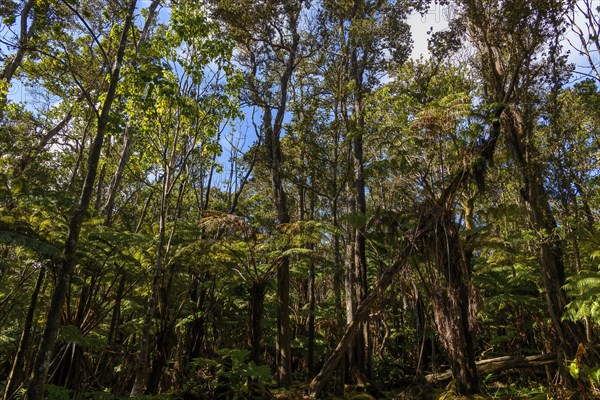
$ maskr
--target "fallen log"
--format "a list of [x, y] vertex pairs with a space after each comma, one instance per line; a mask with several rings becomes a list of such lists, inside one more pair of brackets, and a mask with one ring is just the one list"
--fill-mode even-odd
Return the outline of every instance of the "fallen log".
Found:
[[[480, 376], [508, 369], [544, 366], [556, 363], [556, 356], [553, 352], [548, 354], [536, 355], [524, 357], [525, 356], [505, 356], [484, 360], [476, 361], [477, 371]], [[446, 381], [452, 379], [452, 371], [445, 371], [447, 372], [426, 375], [425, 378], [428, 383], [433, 383]]]

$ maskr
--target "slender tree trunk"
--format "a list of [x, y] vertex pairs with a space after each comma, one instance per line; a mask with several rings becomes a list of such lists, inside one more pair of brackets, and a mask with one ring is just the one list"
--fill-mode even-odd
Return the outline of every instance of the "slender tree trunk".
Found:
[[[337, 194], [333, 201], [332, 211], [333, 215], [333, 224], [336, 229], [334, 236], [333, 248], [334, 266], [334, 275], [333, 279], [334, 289], [334, 296], [336, 313], [337, 327], [336, 338], [340, 338], [343, 334], [344, 322], [344, 312], [342, 304], [342, 287], [343, 267], [340, 246], [340, 238], [337, 229], [339, 226], [337, 206]], [[343, 396], [344, 392], [345, 366], [343, 362], [341, 365], [337, 366], [337, 377], [335, 385], [335, 394], [338, 396]]]
[[[287, 55], [281, 65], [282, 70], [278, 72], [279, 76], [278, 95], [275, 118], [273, 118], [271, 100], [261, 97], [261, 91], [256, 86], [258, 66], [251, 46], [247, 48], [251, 69], [247, 79], [247, 83], [252, 93], [252, 99], [254, 104], [263, 110], [261, 128], [265, 138], [264, 148], [271, 177], [271, 186], [278, 224], [286, 224], [290, 222], [290, 216], [282, 176], [282, 159], [280, 138], [283, 130], [284, 119], [287, 111], [288, 92], [299, 54], [300, 36], [298, 29], [303, 2], [297, 4], [284, 7], [281, 16], [286, 22], [287, 36], [291, 39], [283, 52]], [[282, 386], [288, 386], [292, 383], [291, 354], [291, 333], [289, 313], [290, 281], [289, 257], [283, 256], [277, 262], [277, 325], [276, 348], [276, 371], [278, 383]], [[247, 43], [239, 43], [245, 48]], [[253, 42], [254, 38], [250, 37], [248, 41]]]
[[106, 164], [103, 164], [100, 170], [99, 177], [98, 175], [98, 180], [96, 192], [96, 198], [94, 208], [94, 210], [99, 211], [100, 211], [102, 199], [104, 194], [104, 190], [106, 173]]
[[[315, 322], [316, 300], [316, 283], [315, 262], [312, 256], [309, 261], [308, 293], [309, 295], [308, 301], [309, 305], [308, 330], [308, 344], [307, 349], [308, 355], [307, 359], [309, 376], [314, 375], [315, 362], [314, 358], [315, 348]], [[314, 196], [310, 196], [310, 220], [314, 220], [315, 214]], [[308, 249], [312, 251], [314, 250], [314, 244], [309, 244]]]
[[266, 287], [265, 282], [260, 281], [258, 282], [254, 282], [250, 288], [249, 309], [249, 315], [250, 319], [249, 323], [250, 331], [250, 338], [249, 343], [251, 352], [250, 356], [252, 361], [254, 361], [257, 365], [261, 363], [262, 322], [264, 306], [264, 299]]
[[340, 227], [338, 205], [339, 201], [338, 176], [338, 163], [339, 159], [338, 155], [339, 149], [339, 135], [337, 135], [334, 146], [334, 163], [333, 186], [332, 213], [333, 225], [335, 230], [333, 240], [333, 285], [336, 314], [337, 320], [340, 330], [343, 326], [344, 314], [342, 303], [343, 268], [342, 263], [340, 240], [340, 236], [337, 229]]
[[[366, 206], [365, 185], [363, 151], [363, 141], [364, 119], [362, 113], [362, 74], [358, 70], [358, 66], [354, 65], [353, 70], [357, 87], [355, 95], [355, 107], [354, 111], [355, 115], [357, 132], [353, 132], [353, 153], [355, 186], [356, 212], [359, 216], [358, 221], [354, 234], [354, 258], [356, 293], [357, 302], [361, 302], [367, 296], [368, 286], [365, 232], [366, 216]], [[356, 366], [361, 374], [370, 375], [370, 353], [369, 349], [368, 320], [361, 328], [362, 334], [357, 336], [355, 352], [356, 356]]]
[[146, 214], [154, 193], [154, 189], [151, 189], [147, 197], [143, 207], [137, 224], [136, 225], [134, 232], [137, 233], [140, 231], [145, 218]]
[[[309, 262], [309, 275], [308, 284], [309, 306], [307, 348], [307, 359], [309, 376], [313, 376], [314, 372], [315, 362], [314, 363], [315, 343], [315, 317], [316, 301], [315, 278], [315, 263], [312, 258]], [[311, 245], [309, 248], [311, 250], [315, 247]]]
[[93, 113], [89, 118], [85, 128], [84, 129], [81, 142], [81, 145], [78, 150], [74, 166], [73, 167], [67, 188], [66, 188], [69, 192], [73, 187], [77, 178], [79, 171], [80, 165], [82, 161], [86, 146], [86, 143], [88, 139], [88, 134], [93, 122], [94, 118]]
[[595, 220], [594, 215], [591, 210], [587, 196], [587, 190], [583, 188], [577, 180], [573, 179], [573, 181], [578, 193], [580, 194], [582, 202], [583, 211], [585, 218], [586, 227], [591, 230], [595, 224]]
[[[356, 310], [355, 309], [354, 284], [355, 279], [354, 256], [354, 249], [355, 243], [350, 236], [346, 238], [345, 266], [344, 281], [345, 305], [346, 325], [353, 322]], [[354, 367], [355, 356], [354, 352], [348, 352], [348, 368]]]
[[278, 266], [277, 283], [278, 291], [277, 316], [277, 342], [276, 340], [278, 366], [277, 371], [278, 381], [281, 386], [288, 386], [292, 384], [291, 367], [291, 331], [289, 315], [289, 258], [286, 257], [279, 260]]
[[[286, 224], [290, 222], [287, 200], [281, 175], [282, 167], [282, 158], [280, 138], [282, 131], [288, 96], [288, 88], [291, 82], [292, 75], [296, 66], [296, 60], [300, 37], [297, 31], [299, 14], [289, 15], [292, 32], [292, 42], [290, 51], [281, 80], [279, 107], [272, 125], [271, 126], [272, 116], [270, 107], [263, 105], [263, 127], [265, 134], [265, 145], [268, 152], [268, 160], [271, 173], [271, 185], [279, 224]], [[282, 386], [288, 386], [292, 384], [291, 351], [291, 330], [289, 314], [290, 298], [290, 278], [289, 257], [285, 256], [279, 259], [277, 263], [277, 318], [276, 359], [278, 383]]]
[[[348, 233], [345, 239], [346, 243], [345, 248], [344, 271], [344, 288], [345, 310], [346, 327], [354, 322], [356, 311], [357, 303], [359, 299], [356, 299], [355, 283], [356, 279], [355, 257], [356, 251], [355, 231], [351, 229], [351, 225], [348, 225]], [[357, 364], [356, 343], [355, 335], [354, 333], [349, 343], [349, 349], [346, 353], [344, 369], [344, 381], [349, 381], [351, 378], [351, 372], [357, 372], [356, 362]], [[348, 213], [356, 214], [356, 208], [355, 197], [351, 195], [348, 201]]]
[[156, 310], [158, 305], [161, 280], [164, 274], [164, 255], [168, 209], [170, 181], [171, 169], [167, 167], [163, 181], [159, 218], [159, 227], [157, 245], [156, 262], [144, 318], [141, 332], [140, 345], [135, 370], [135, 377], [134, 384], [130, 393], [130, 397], [142, 396], [148, 387], [148, 382], [150, 370], [149, 360], [151, 331]]
[[117, 335], [119, 328], [121, 317], [121, 305], [125, 289], [126, 275], [124, 271], [120, 270], [121, 276], [114, 299], [114, 305], [112, 311], [111, 319], [107, 336], [107, 347], [109, 351], [103, 353], [97, 365], [95, 374], [98, 378], [101, 384], [106, 387], [110, 387], [112, 383], [110, 378], [111, 378], [114, 368], [114, 357], [113, 353], [118, 349], [117, 340], [118, 340]]
[[[355, 292], [356, 302], [359, 303], [366, 298], [368, 291], [367, 266], [365, 233], [366, 215], [366, 191], [364, 171], [363, 137], [365, 125], [363, 110], [363, 100], [365, 88], [363, 83], [365, 68], [365, 60], [371, 49], [362, 47], [362, 45], [355, 35], [350, 34], [346, 47], [346, 37], [340, 36], [341, 43], [346, 53], [346, 69], [342, 79], [351, 81], [354, 85], [353, 95], [354, 105], [352, 112], [352, 120], [348, 121], [348, 113], [343, 105], [346, 134], [351, 144], [352, 163], [354, 172], [354, 181], [352, 186], [353, 194], [351, 209], [358, 217], [351, 240], [353, 244], [353, 266], [354, 270], [350, 272], [354, 277], [353, 287], [349, 289]], [[353, 354], [349, 354], [349, 359], [357, 379], [361, 380], [370, 375], [371, 356], [368, 331], [368, 320], [361, 327], [361, 333], [355, 339]], [[355, 19], [364, 17], [363, 12], [364, 0], [354, 0], [349, 18], [351, 27], [355, 25]], [[343, 22], [339, 33], [344, 31]], [[351, 310], [347, 304], [347, 313]], [[359, 56], [361, 48], [363, 53]]]
[[[291, 333], [289, 313], [289, 257], [281, 257], [277, 262], [277, 325], [276, 348], [276, 359], [278, 383], [283, 386], [288, 386], [292, 383], [291, 370]], [[279, 135], [281, 127], [276, 131], [271, 126], [272, 115], [270, 110], [267, 106], [263, 111], [263, 126], [265, 130], [265, 144], [269, 153], [269, 164], [271, 171], [271, 183], [279, 224], [285, 224], [291, 222], [288, 210], [286, 197], [281, 176], [281, 153]]]
[[[194, 302], [195, 306], [194, 310], [196, 314], [200, 314], [200, 317], [196, 318], [192, 324], [189, 331], [188, 352], [189, 359], [195, 358], [201, 355], [205, 335], [206, 311], [206, 300], [209, 293], [207, 288], [203, 284], [200, 290], [200, 295], [197, 294], [197, 287], [194, 289], [195, 293], [191, 296], [191, 300]], [[209, 272], [205, 272], [202, 283], [208, 282], [211, 280], [211, 276]], [[198, 278], [195, 278], [197, 286]]]
[[7, 380], [3, 397], [3, 400], [7, 400], [12, 397], [20, 385], [22, 385], [25, 377], [26, 371], [24, 371], [25, 358], [29, 348], [30, 343], [31, 331], [33, 324], [33, 320], [40, 290], [45, 277], [45, 265], [41, 265], [39, 273], [31, 297], [29, 306], [23, 326], [23, 330], [19, 341], [18, 350], [13, 361], [12, 367]]
[[110, 75], [110, 84], [98, 120], [97, 132], [92, 146], [88, 164], [88, 170], [79, 201], [73, 212], [69, 226], [69, 233], [64, 246], [63, 261], [58, 273], [56, 285], [53, 293], [42, 339], [34, 365], [33, 377], [26, 395], [29, 400], [40, 400], [44, 398], [44, 387], [50, 363], [51, 352], [55, 344], [61, 320], [62, 311], [76, 260], [76, 253], [81, 227], [93, 193], [94, 185], [106, 129], [112, 104], [116, 96], [116, 91], [120, 75], [121, 66], [127, 44], [129, 32], [132, 22], [136, 4], [136, 0], [131, 0], [128, 5], [127, 13], [114, 65]]
[[233, 200], [232, 200], [230, 205], [228, 205], [228, 213], [233, 214], [235, 213], [238, 203], [240, 197], [246, 184], [247, 184], [249, 180], [255, 165], [258, 153], [258, 149], [261, 145], [260, 140], [260, 136], [256, 145], [257, 149], [254, 150], [251, 162], [246, 172], [233, 196]]
[[112, 178], [110, 183], [106, 202], [102, 210], [105, 216], [104, 224], [109, 227], [112, 222], [112, 217], [117, 194], [122, 180], [125, 169], [130, 157], [132, 148], [132, 129], [128, 124], [125, 129], [123, 149], [120, 158], [118, 166]]
[[[334, 294], [337, 323], [336, 339], [343, 335], [345, 322], [345, 312], [342, 301], [342, 293], [346, 294], [351, 286], [351, 282], [346, 282], [348, 278], [345, 272], [345, 264], [343, 263], [341, 251], [341, 238], [337, 228], [340, 228], [339, 215], [339, 209], [340, 195], [342, 190], [345, 186], [345, 182], [339, 182], [338, 178], [341, 174], [340, 167], [340, 150], [342, 130], [340, 125], [341, 119], [341, 113], [344, 108], [343, 99], [338, 98], [335, 103], [334, 113], [335, 117], [335, 125], [340, 127], [335, 130], [335, 136], [333, 152], [333, 188], [332, 211], [333, 224], [336, 231], [333, 238], [334, 266], [333, 274]], [[339, 396], [343, 396], [346, 376], [346, 367], [348, 363], [341, 363], [337, 368], [337, 373], [334, 393]], [[344, 63], [338, 68], [337, 87], [338, 93], [343, 93], [345, 74]], [[344, 47], [345, 39], [343, 22], [339, 23], [339, 37], [342, 49]]]

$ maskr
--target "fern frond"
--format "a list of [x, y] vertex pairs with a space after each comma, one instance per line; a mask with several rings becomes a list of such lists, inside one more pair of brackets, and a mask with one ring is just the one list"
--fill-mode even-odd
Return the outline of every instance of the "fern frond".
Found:
[[52, 259], [60, 257], [61, 252], [57, 247], [50, 243], [39, 238], [10, 231], [4, 230], [0, 230], [0, 243], [22, 247], [30, 250], [47, 259]]

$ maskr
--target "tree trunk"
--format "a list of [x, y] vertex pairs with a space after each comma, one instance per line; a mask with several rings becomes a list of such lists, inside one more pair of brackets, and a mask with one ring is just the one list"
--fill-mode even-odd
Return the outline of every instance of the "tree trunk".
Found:
[[151, 331], [155, 313], [157, 308], [161, 281], [164, 274], [164, 253], [169, 196], [170, 179], [169, 179], [171, 171], [167, 168], [164, 175], [160, 208], [157, 247], [156, 262], [147, 304], [141, 333], [140, 344], [135, 370], [135, 380], [129, 396], [134, 397], [144, 394], [148, 386], [148, 381], [150, 369], [149, 360]]
[[78, 149], [76, 158], [66, 190], [71, 191], [74, 185], [78, 175], [79, 171], [80, 165], [82, 161], [86, 146], [85, 143], [87, 142], [89, 130], [91, 129], [94, 119], [93, 113], [89, 113], [92, 114], [88, 117], [88, 121], [85, 128], [84, 127], [81, 143], [77, 143]]
[[[355, 261], [354, 254], [355, 254], [354, 247], [356, 244], [352, 237], [346, 237], [346, 246], [344, 268], [344, 283], [345, 307], [346, 325], [351, 324], [355, 317], [356, 309], [356, 305], [354, 293], [355, 271], [354, 265]], [[355, 368], [355, 360], [356, 356], [353, 351], [347, 352], [347, 359], [346, 372], [350, 372], [350, 369]]]
[[572, 378], [568, 370], [565, 360], [573, 360], [577, 352], [578, 344], [584, 341], [586, 334], [580, 325], [566, 321], [561, 320], [567, 301], [566, 295], [562, 288], [565, 283], [565, 267], [563, 257], [563, 244], [556, 231], [558, 225], [551, 208], [548, 193], [544, 185], [542, 166], [535, 161], [536, 151], [532, 140], [522, 140], [532, 135], [531, 128], [525, 125], [522, 114], [514, 108], [510, 108], [505, 115], [507, 124], [508, 140], [511, 147], [522, 176], [524, 186], [521, 192], [522, 196], [529, 206], [530, 219], [534, 229], [544, 237], [540, 242], [540, 260], [544, 289], [544, 296], [547, 308], [554, 330], [554, 346], [556, 350], [558, 371], [562, 382], [570, 382]]
[[[263, 126], [265, 133], [265, 145], [268, 152], [268, 160], [271, 173], [271, 183], [275, 205], [277, 212], [279, 225], [291, 222], [281, 174], [281, 169], [282, 158], [280, 140], [288, 95], [287, 91], [295, 66], [295, 58], [299, 43], [299, 34], [295, 31], [298, 21], [297, 16], [290, 16], [293, 20], [290, 24], [294, 28], [292, 49], [286, 64], [286, 68], [281, 80], [281, 93], [280, 104], [273, 125], [271, 125], [272, 118], [271, 109], [267, 106], [263, 107]], [[278, 383], [282, 386], [289, 386], [292, 382], [291, 355], [291, 331], [289, 313], [289, 290], [290, 282], [289, 257], [285, 256], [278, 259], [277, 268], [277, 321], [276, 358]]]
[[277, 338], [276, 342], [277, 360], [277, 375], [279, 385], [284, 386], [288, 386], [292, 384], [291, 365], [291, 331], [289, 313], [289, 258], [286, 257], [279, 260], [277, 278], [278, 297], [277, 310]]
[[340, 239], [340, 235], [338, 231], [340, 227], [339, 220], [338, 201], [339, 203], [338, 188], [338, 167], [338, 152], [339, 138], [337, 136], [334, 147], [334, 162], [335, 168], [333, 176], [333, 189], [332, 212], [333, 225], [335, 230], [333, 240], [333, 283], [334, 299], [337, 321], [339, 326], [340, 334], [343, 326], [344, 316], [344, 311], [342, 305], [343, 266], [342, 263]]
[[[309, 259], [309, 269], [308, 290], [309, 300], [308, 298], [309, 306], [308, 326], [307, 349], [307, 359], [309, 376], [314, 375], [315, 360], [314, 362], [315, 342], [315, 317], [316, 301], [315, 278], [315, 263], [313, 259]], [[314, 246], [310, 245], [308, 249], [313, 250]]]
[[112, 309], [112, 314], [107, 336], [107, 345], [108, 351], [104, 352], [103, 353], [96, 367], [95, 375], [97, 376], [101, 384], [106, 387], [110, 387], [112, 383], [111, 379], [114, 369], [114, 352], [116, 352], [118, 348], [117, 339], [121, 316], [121, 305], [125, 289], [126, 275], [121, 266], [118, 271], [121, 275], [114, 299], [114, 305]]
[[249, 315], [250, 319], [249, 323], [250, 331], [249, 343], [251, 352], [250, 356], [252, 361], [254, 361], [257, 365], [261, 363], [262, 322], [264, 307], [264, 299], [266, 287], [265, 282], [260, 281], [258, 282], [254, 282], [250, 288], [249, 295], [250, 293], [249, 304]]
[[45, 265], [41, 265], [39, 273], [31, 297], [29, 306], [23, 326], [23, 330], [19, 341], [18, 350], [13, 361], [12, 367], [8, 376], [3, 397], [3, 400], [7, 400], [13, 396], [23, 382], [27, 371], [24, 371], [25, 358], [30, 344], [31, 331], [33, 324], [33, 320], [39, 294], [45, 275]]
[[101, 168], [99, 173], [97, 186], [96, 193], [96, 198], [94, 208], [95, 211], [100, 211], [102, 199], [104, 194], [104, 190], [106, 173], [106, 164], [104, 163]]
[[92, 146], [88, 164], [88, 170], [79, 201], [73, 212], [69, 226], [69, 233], [64, 246], [63, 261], [58, 273], [56, 285], [52, 297], [41, 342], [35, 362], [33, 376], [26, 395], [29, 400], [40, 400], [44, 398], [44, 387], [50, 363], [51, 352], [55, 344], [61, 320], [62, 311], [76, 260], [76, 253], [82, 224], [90, 203], [107, 125], [112, 104], [116, 96], [116, 91], [120, 75], [121, 66], [127, 44], [129, 31], [132, 24], [136, 4], [136, 0], [130, 0], [115, 61], [110, 76], [110, 84], [99, 116], [96, 135]]
[[192, 291], [191, 301], [195, 304], [194, 313], [201, 315], [197, 318], [195, 318], [188, 331], [188, 353], [189, 360], [200, 356], [201, 354], [205, 333], [206, 307], [205, 305], [207, 297], [210, 293], [203, 283], [211, 281], [211, 276], [209, 272], [206, 272], [203, 278], [199, 296], [197, 293], [197, 286], [199, 282], [199, 277], [194, 278], [196, 287]]
[[[258, 66], [251, 44], [248, 48], [246, 43], [240, 43], [246, 48], [251, 66], [251, 70], [247, 78], [247, 83], [250, 89], [253, 103], [261, 108], [263, 113], [262, 117], [261, 128], [265, 138], [264, 146], [267, 162], [271, 177], [271, 186], [274, 203], [277, 213], [277, 222], [282, 225], [291, 222], [282, 177], [282, 159], [280, 138], [283, 130], [283, 125], [287, 110], [288, 91], [296, 67], [300, 41], [300, 35], [298, 29], [303, 2], [299, 2], [296, 6], [284, 7], [279, 17], [286, 21], [287, 38], [291, 40], [282, 48], [287, 57], [283, 56], [281, 66], [282, 70], [276, 73], [279, 77], [278, 94], [275, 119], [273, 118], [271, 100], [260, 96], [264, 93], [256, 85]], [[278, 383], [282, 386], [288, 386], [292, 383], [291, 355], [291, 334], [289, 312], [289, 277], [290, 273], [289, 264], [289, 257], [283, 256], [277, 262], [277, 325], [276, 348], [276, 370]], [[249, 42], [254, 42], [255, 38], [250, 35]], [[268, 42], [266, 46], [274, 44]]]
[[[356, 299], [358, 303], [366, 298], [368, 289], [367, 266], [365, 232], [366, 216], [366, 206], [365, 185], [363, 151], [363, 143], [364, 119], [362, 113], [362, 74], [359, 70], [358, 65], [353, 65], [353, 71], [355, 83], [357, 87], [355, 91], [355, 102], [354, 117], [356, 121], [356, 132], [352, 132], [354, 137], [352, 141], [353, 145], [353, 152], [355, 187], [355, 196], [356, 212], [359, 217], [358, 224], [355, 229], [354, 236], [354, 258]], [[355, 344], [356, 366], [362, 375], [370, 376], [370, 352], [369, 348], [368, 321], [366, 321], [362, 327], [362, 334], [358, 336]], [[355, 64], [355, 54], [353, 54], [353, 64]]]
[[[283, 256], [277, 262], [277, 321], [276, 354], [277, 375], [278, 383], [282, 386], [288, 386], [292, 383], [291, 368], [291, 334], [289, 312], [289, 257]], [[265, 145], [269, 154], [269, 165], [271, 172], [271, 185], [279, 224], [285, 224], [291, 222], [288, 210], [286, 197], [281, 176], [281, 157], [280, 140], [281, 124], [276, 131], [271, 125], [271, 111], [267, 106], [263, 111], [263, 126], [265, 130]]]
[[439, 212], [440, 206], [432, 205], [433, 210], [431, 215], [426, 219], [432, 221], [434, 225], [429, 228], [430, 235], [426, 239], [433, 259], [434, 269], [434, 275], [432, 279], [431, 298], [434, 320], [442, 343], [450, 359], [453, 376], [460, 394], [474, 394], [479, 392], [479, 379], [475, 363], [475, 355], [474, 351], [475, 339], [473, 324], [470, 320], [470, 310], [471, 306], [469, 265], [467, 265], [458, 225], [454, 221], [454, 214], [446, 210], [444, 215], [436, 217], [436, 212]]
[[132, 137], [131, 128], [128, 124], [125, 129], [125, 135], [123, 147], [118, 166], [110, 182], [107, 198], [102, 210], [105, 216], [104, 224], [109, 227], [112, 222], [112, 217], [117, 193], [120, 187], [121, 181], [132, 150]]

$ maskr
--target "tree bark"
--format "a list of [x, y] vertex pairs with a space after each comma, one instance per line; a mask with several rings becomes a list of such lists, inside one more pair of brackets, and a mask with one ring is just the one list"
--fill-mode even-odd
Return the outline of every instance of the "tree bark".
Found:
[[426, 240], [434, 245], [431, 251], [434, 255], [435, 273], [431, 295], [431, 300], [435, 323], [442, 343], [449, 356], [453, 377], [457, 384], [459, 394], [474, 394], [479, 392], [479, 377], [476, 370], [474, 348], [475, 342], [474, 331], [470, 319], [470, 276], [463, 252], [463, 247], [460, 241], [458, 229], [452, 215], [448, 215], [436, 226], [432, 230], [433, 237]]
[[[363, 136], [365, 124], [362, 108], [363, 86], [363, 73], [357, 59], [357, 49], [354, 48], [351, 59], [351, 72], [355, 85], [354, 119], [355, 123], [355, 130], [352, 134], [354, 173], [354, 184], [356, 212], [358, 216], [358, 224], [355, 228], [354, 237], [354, 258], [356, 299], [359, 303], [366, 298], [368, 289], [366, 246], [365, 236], [366, 206], [363, 145]], [[362, 327], [362, 334], [357, 337], [355, 348], [356, 360], [356, 366], [361, 373], [369, 377], [371, 360], [368, 330], [368, 320]]]
[[[315, 314], [316, 306], [315, 273], [315, 263], [312, 258], [309, 262], [309, 275], [308, 284], [309, 306], [308, 326], [307, 349], [307, 359], [309, 376], [314, 375], [315, 360], [314, 362], [315, 344]], [[314, 251], [314, 246], [310, 245], [309, 249]]]

